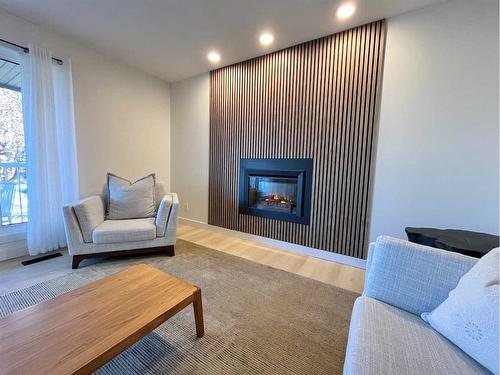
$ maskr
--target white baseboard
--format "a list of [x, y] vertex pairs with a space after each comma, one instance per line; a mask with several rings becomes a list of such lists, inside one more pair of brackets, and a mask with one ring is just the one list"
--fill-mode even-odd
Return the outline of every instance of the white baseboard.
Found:
[[282, 250], [293, 252], [339, 263], [344, 264], [358, 268], [365, 269], [366, 267], [366, 260], [361, 259], [327, 251], [290, 243], [286, 242], [259, 236], [210, 225], [206, 223], [186, 218], [179, 217], [179, 223], [230, 235], [243, 239], [249, 240], [273, 246]]

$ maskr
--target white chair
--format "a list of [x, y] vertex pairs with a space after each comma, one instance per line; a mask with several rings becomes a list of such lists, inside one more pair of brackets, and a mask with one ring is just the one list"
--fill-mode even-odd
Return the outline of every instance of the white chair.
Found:
[[[107, 197], [106, 193], [89, 197], [63, 207], [64, 222], [69, 254], [72, 256], [72, 268], [76, 269], [82, 260], [89, 258], [151, 253], [164, 253], [170, 256], [175, 256], [174, 247], [176, 240], [178, 198], [176, 193], [165, 193], [163, 184], [155, 183], [155, 196], [162, 199], [157, 199], [156, 216], [149, 218], [118, 220], [106, 220], [105, 211], [107, 204]], [[83, 225], [79, 221], [74, 208], [76, 204], [86, 204], [89, 215], [89, 220], [92, 224], [90, 232], [85, 235], [82, 231]], [[90, 222], [86, 221], [87, 228]], [[103, 191], [107, 191], [106, 187]]]

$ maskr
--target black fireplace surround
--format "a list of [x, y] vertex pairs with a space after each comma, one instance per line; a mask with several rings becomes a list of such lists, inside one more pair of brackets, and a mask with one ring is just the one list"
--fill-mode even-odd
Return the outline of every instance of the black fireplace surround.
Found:
[[258, 216], [279, 220], [304, 224], [310, 224], [313, 165], [312, 159], [240, 159], [239, 209], [239, 213], [244, 214]]

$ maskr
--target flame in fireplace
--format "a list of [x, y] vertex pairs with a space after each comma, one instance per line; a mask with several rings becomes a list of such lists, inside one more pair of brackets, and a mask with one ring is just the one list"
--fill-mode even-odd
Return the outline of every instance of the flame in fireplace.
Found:
[[288, 205], [293, 204], [293, 201], [289, 199], [289, 197], [285, 195], [276, 194], [272, 194], [265, 197], [264, 200], [267, 204], [276, 205], [280, 205], [284, 206]]

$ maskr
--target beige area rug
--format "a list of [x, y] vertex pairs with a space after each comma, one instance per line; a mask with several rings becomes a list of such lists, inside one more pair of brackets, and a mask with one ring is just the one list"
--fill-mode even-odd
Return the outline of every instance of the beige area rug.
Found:
[[82, 261], [82, 268], [69, 274], [0, 297], [0, 317], [48, 299], [137, 263], [150, 263], [159, 269], [197, 285], [202, 289], [205, 321], [205, 336], [199, 340], [195, 335], [193, 313], [189, 307], [181, 312], [97, 371], [102, 374], [341, 374], [342, 370], [351, 310], [357, 294], [283, 271], [275, 269], [207, 248], [180, 239], [176, 246], [176, 257], [150, 256], [103, 260], [99, 263], [87, 266]]

